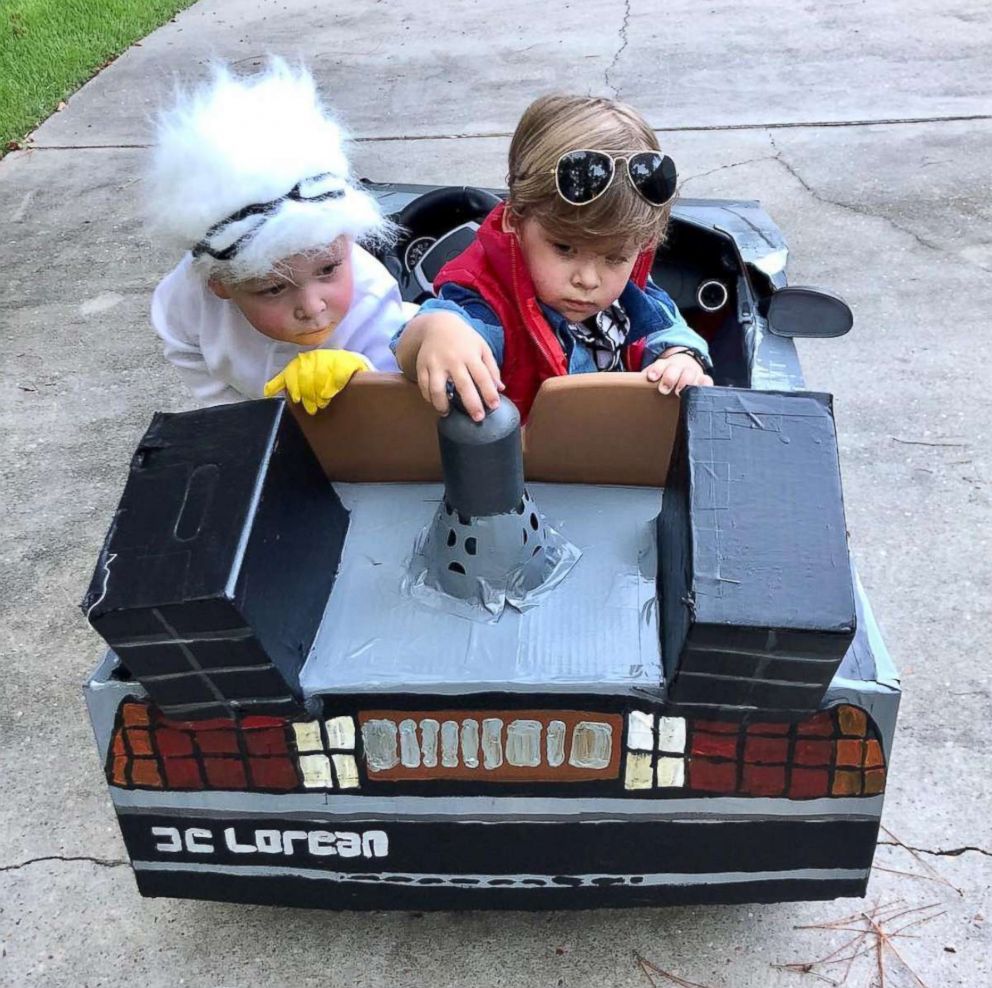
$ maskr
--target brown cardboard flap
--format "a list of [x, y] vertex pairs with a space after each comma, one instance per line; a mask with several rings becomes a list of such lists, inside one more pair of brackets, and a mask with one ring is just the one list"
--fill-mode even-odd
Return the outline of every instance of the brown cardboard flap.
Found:
[[679, 413], [679, 398], [659, 395], [656, 386], [635, 373], [611, 373], [607, 374], [585, 374], [547, 379], [542, 385], [532, 407], [525, 433], [525, 474], [528, 479], [538, 481], [663, 487], [667, 472]]
[[[545, 381], [535, 400], [524, 434], [525, 477], [539, 481], [663, 487], [678, 417], [679, 399], [659, 395], [639, 374], [582, 374]], [[435, 411], [422, 399], [418, 388], [399, 374], [368, 372], [358, 374], [327, 408], [312, 417], [290, 402], [290, 406], [330, 480], [347, 482], [420, 482], [441, 480]]]
[[415, 482], [440, 481], [441, 473], [436, 425], [437, 415], [421, 395], [418, 388], [398, 373], [365, 372], [355, 375], [343, 391], [323, 410], [311, 417], [299, 405], [289, 404], [330, 481], [349, 482]]

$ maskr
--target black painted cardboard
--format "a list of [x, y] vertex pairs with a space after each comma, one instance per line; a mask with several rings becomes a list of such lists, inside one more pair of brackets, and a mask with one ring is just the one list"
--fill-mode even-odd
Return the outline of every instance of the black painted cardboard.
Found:
[[738, 716], [749, 708], [794, 715], [815, 710], [854, 636], [856, 622], [831, 395], [799, 392], [761, 392], [715, 387], [689, 389], [683, 394], [679, 425], [659, 521], [659, 592], [662, 610], [662, 648], [669, 700], [704, 710], [731, 708]]
[[299, 706], [299, 673], [311, 645], [337, 572], [348, 516], [283, 400], [262, 400], [177, 414], [156, 414], [132, 460], [126, 485], [82, 607], [90, 622], [167, 714], [197, 718], [230, 714], [235, 710], [288, 713]]

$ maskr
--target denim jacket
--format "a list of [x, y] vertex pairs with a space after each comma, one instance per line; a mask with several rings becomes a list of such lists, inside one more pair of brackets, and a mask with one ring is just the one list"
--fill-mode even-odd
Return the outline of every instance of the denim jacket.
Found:
[[[698, 352], [709, 370], [712, 366], [706, 341], [690, 328], [669, 295], [649, 280], [645, 290], [641, 291], [633, 282], [628, 282], [618, 301], [630, 320], [628, 344], [642, 339], [644, 344], [640, 367], [632, 370], [643, 369], [659, 357], [665, 349], [675, 346], [683, 346]], [[477, 293], [453, 282], [441, 286], [439, 297], [425, 301], [420, 308], [420, 314], [436, 311], [450, 311], [463, 319], [487, 341], [499, 366], [503, 364], [503, 329], [493, 311]], [[541, 310], [565, 351], [569, 374], [594, 372], [598, 371], [592, 352], [570, 332], [568, 320], [554, 309], [541, 303]], [[402, 329], [394, 337], [391, 345], [395, 351]]]

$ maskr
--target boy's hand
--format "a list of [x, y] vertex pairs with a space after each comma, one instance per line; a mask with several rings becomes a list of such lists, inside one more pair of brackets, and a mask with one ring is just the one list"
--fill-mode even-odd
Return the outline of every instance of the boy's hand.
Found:
[[[481, 421], [485, 416], [485, 408], [496, 408], [499, 403], [499, 393], [503, 388], [499, 369], [489, 345], [459, 317], [451, 313], [433, 312], [413, 319], [407, 331], [413, 330], [411, 345], [417, 346], [414, 369], [417, 383], [424, 398], [443, 416], [450, 410], [447, 392], [448, 380], [452, 382], [466, 411], [474, 421]], [[397, 353], [404, 370], [409, 364], [401, 340]]]
[[689, 352], [676, 348], [670, 348], [641, 372], [647, 380], [658, 383], [658, 391], [663, 394], [674, 393], [679, 396], [686, 386], [713, 386], [713, 380], [703, 369], [700, 364]]
[[312, 415], [326, 406], [341, 391], [356, 372], [374, 369], [366, 356], [351, 351], [331, 349], [318, 349], [299, 354], [278, 374], [265, 384], [264, 397], [271, 397], [285, 390], [292, 401], [302, 403], [307, 413]]

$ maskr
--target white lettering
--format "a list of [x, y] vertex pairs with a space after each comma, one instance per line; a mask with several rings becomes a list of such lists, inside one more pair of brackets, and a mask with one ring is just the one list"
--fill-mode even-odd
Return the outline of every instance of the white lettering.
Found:
[[151, 827], [151, 833], [153, 837], [168, 837], [169, 843], [158, 843], [154, 846], [156, 851], [167, 853], [176, 853], [182, 850], [182, 843], [178, 829], [173, 827]]
[[[388, 856], [389, 840], [386, 831], [375, 830], [358, 833], [345, 831], [258, 829], [240, 835], [236, 826], [223, 829], [223, 844], [227, 851], [237, 855], [247, 855], [259, 853], [290, 856], [305, 853], [315, 857], [339, 855], [343, 858], [383, 858]], [[150, 834], [159, 841], [154, 845], [156, 851], [167, 854], [186, 852], [199, 855], [216, 853], [214, 833], [205, 828], [151, 827]]]
[[337, 839], [337, 850], [339, 855], [344, 858], [358, 856], [361, 852], [361, 844], [358, 834], [351, 832], [337, 832], [335, 835]]
[[226, 847], [231, 851], [238, 854], [257, 853], [257, 848], [255, 844], [247, 844], [239, 843], [236, 836], [235, 828], [231, 827], [225, 829], [224, 834]]
[[308, 849], [310, 853], [315, 856], [326, 856], [336, 854], [335, 841], [335, 837], [332, 833], [320, 830], [321, 831], [311, 831], [308, 836]]
[[362, 834], [362, 855], [367, 858], [376, 857], [386, 857], [388, 854], [388, 837], [386, 833], [382, 831], [369, 831]]
[[293, 841], [298, 840], [305, 841], [309, 838], [307, 832], [295, 830], [297, 831], [284, 831], [282, 837], [283, 849], [283, 853], [288, 856], [293, 855]]
[[188, 828], [185, 833], [185, 845], [187, 852], [200, 854], [207, 853], [213, 853], [215, 849], [212, 840], [212, 834], [209, 830], [202, 828]]
[[279, 854], [283, 852], [281, 833], [279, 830], [271, 829], [255, 831], [255, 840], [258, 850], [264, 853], [273, 854]]

